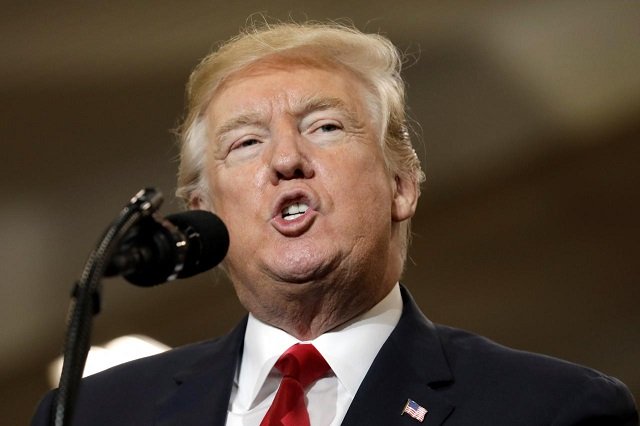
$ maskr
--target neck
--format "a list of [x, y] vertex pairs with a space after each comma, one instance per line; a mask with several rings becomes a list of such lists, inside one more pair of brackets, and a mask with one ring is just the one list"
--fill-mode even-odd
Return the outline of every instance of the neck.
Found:
[[390, 281], [382, 285], [373, 286], [361, 284], [356, 288], [351, 287], [354, 291], [345, 294], [344, 289], [334, 285], [330, 286], [317, 283], [295, 284], [281, 284], [274, 289], [279, 293], [270, 297], [270, 303], [261, 303], [254, 306], [245, 306], [257, 318], [264, 322], [281, 329], [299, 340], [304, 341], [312, 340], [325, 333], [336, 328], [372, 308], [389, 293], [396, 281]]
[[312, 340], [325, 333], [336, 328], [372, 308], [388, 294], [399, 279], [402, 271], [403, 260], [399, 251], [393, 251], [385, 262], [358, 268], [339, 268], [319, 279], [313, 281], [296, 283], [277, 281], [263, 274], [261, 282], [257, 282], [254, 275], [250, 285], [243, 285], [241, 280], [231, 278], [239, 298], [244, 307], [260, 320], [284, 331], [302, 341]]

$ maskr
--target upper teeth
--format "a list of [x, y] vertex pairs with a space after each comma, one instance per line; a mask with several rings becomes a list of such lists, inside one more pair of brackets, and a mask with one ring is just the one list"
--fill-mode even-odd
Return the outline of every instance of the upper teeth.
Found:
[[293, 220], [299, 217], [305, 213], [309, 207], [306, 203], [295, 203], [287, 207], [282, 210], [282, 217], [286, 220]]

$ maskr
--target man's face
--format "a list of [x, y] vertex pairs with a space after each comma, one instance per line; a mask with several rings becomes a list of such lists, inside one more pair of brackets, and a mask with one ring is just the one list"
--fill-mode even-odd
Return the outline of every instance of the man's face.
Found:
[[221, 217], [229, 229], [231, 241], [225, 265], [241, 300], [249, 310], [271, 298], [308, 286], [323, 285], [348, 297], [350, 293], [363, 290], [379, 292], [375, 286], [389, 286], [388, 258], [396, 223], [408, 217], [409, 212], [399, 211], [396, 202], [396, 180], [386, 170], [379, 138], [379, 123], [374, 122], [364, 102], [365, 87], [355, 76], [343, 70], [311, 67], [293, 63], [277, 62], [258, 65], [234, 75], [219, 88], [207, 112], [210, 142], [206, 171], [210, 192], [204, 204]]

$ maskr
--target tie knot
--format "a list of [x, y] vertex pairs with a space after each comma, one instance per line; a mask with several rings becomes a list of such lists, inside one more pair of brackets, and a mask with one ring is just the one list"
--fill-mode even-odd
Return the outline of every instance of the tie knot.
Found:
[[300, 382], [301, 386], [305, 388], [326, 374], [330, 367], [322, 356], [312, 344], [295, 344], [288, 349], [276, 362], [275, 367], [286, 377], [290, 377]]

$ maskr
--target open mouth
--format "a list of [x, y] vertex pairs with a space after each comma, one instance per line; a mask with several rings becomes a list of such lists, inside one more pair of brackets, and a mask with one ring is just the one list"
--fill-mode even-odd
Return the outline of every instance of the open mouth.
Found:
[[297, 237], [302, 235], [308, 231], [313, 225], [318, 216], [318, 204], [313, 195], [306, 191], [300, 190], [292, 190], [285, 193], [281, 194], [272, 212], [271, 223], [274, 228], [281, 234], [286, 237]]
[[309, 207], [306, 203], [301, 202], [297, 202], [282, 209], [281, 216], [284, 220], [289, 221], [295, 220], [301, 216], [307, 211]]

